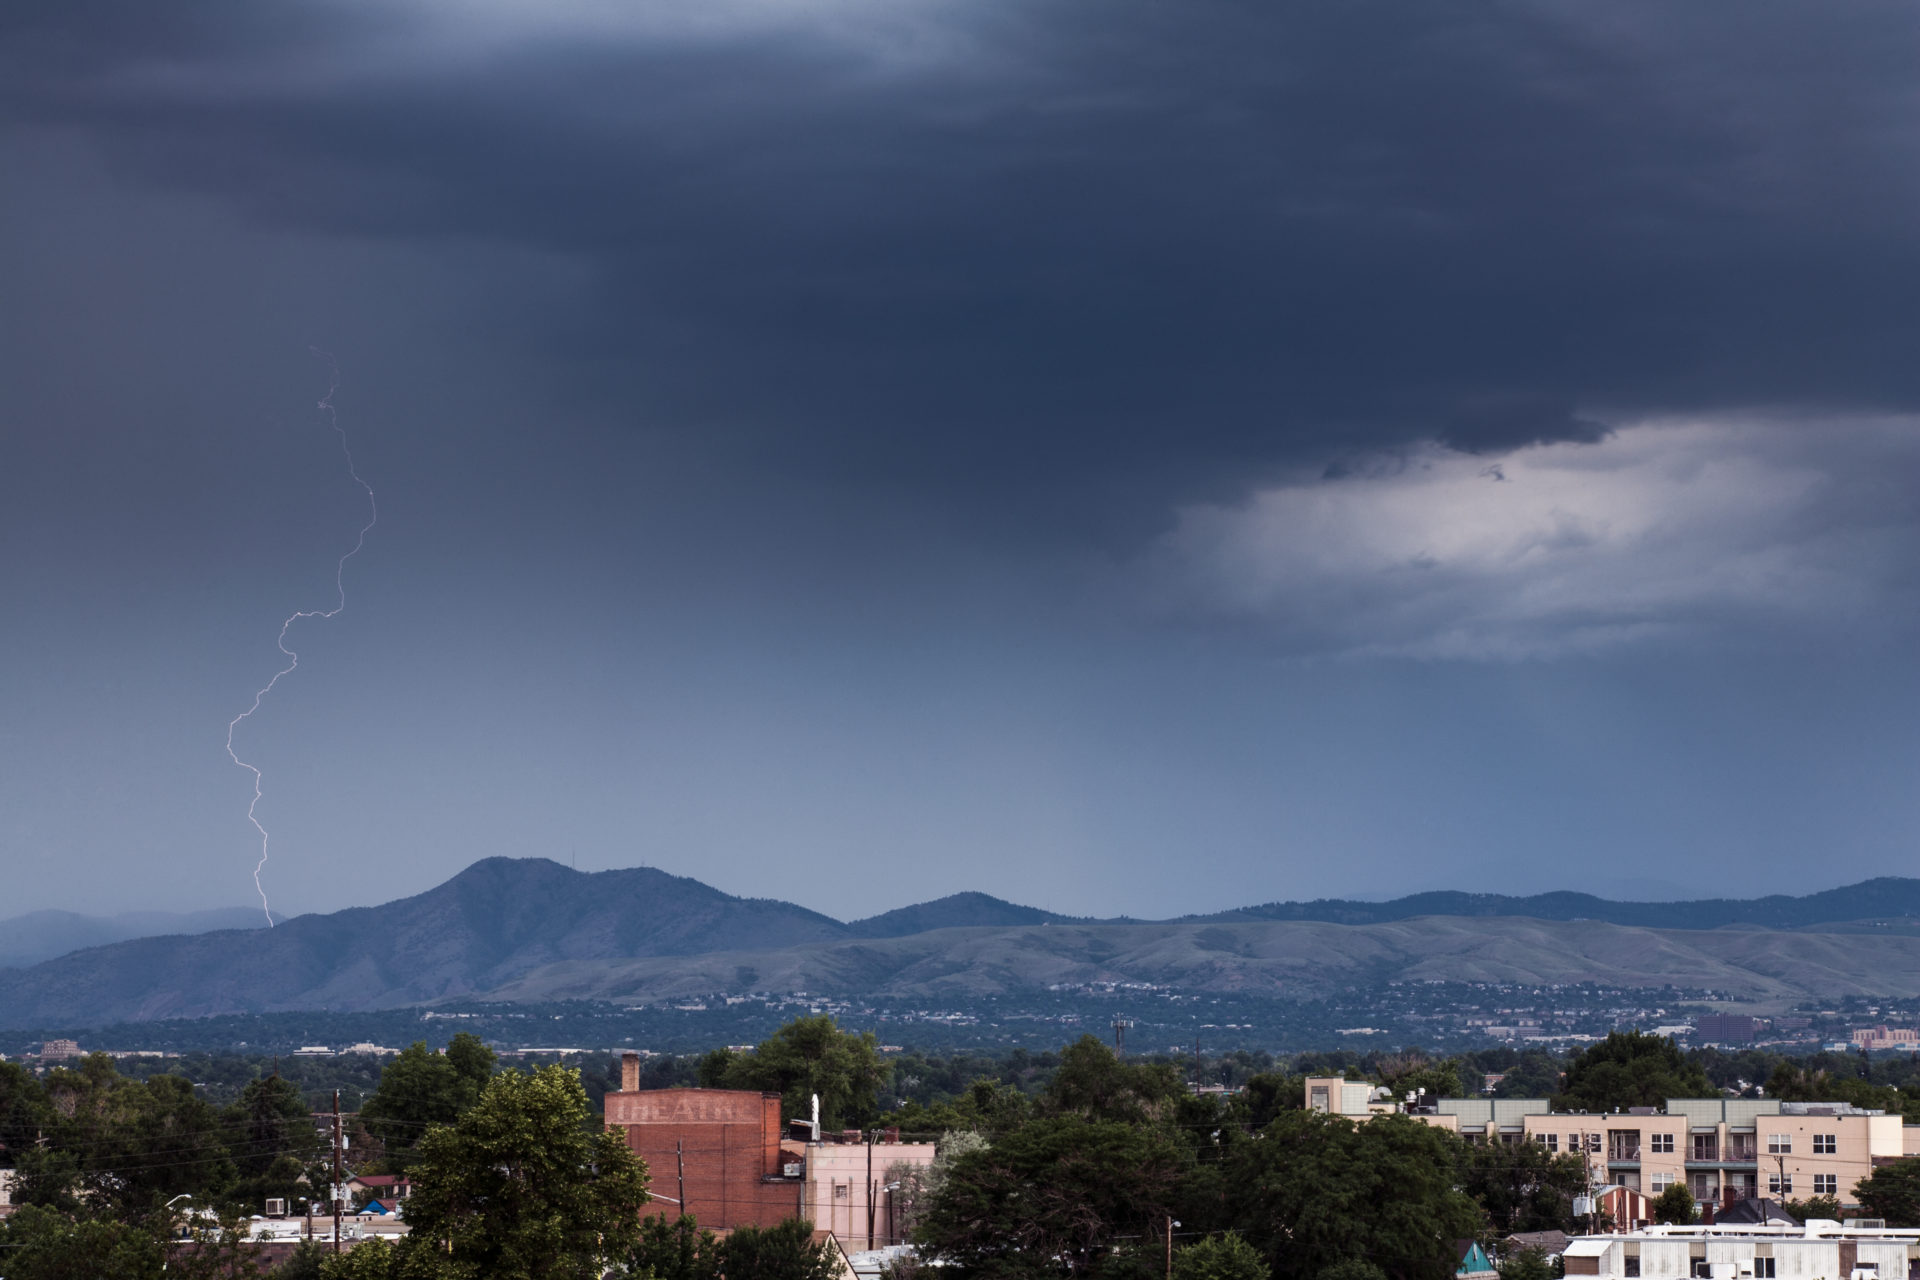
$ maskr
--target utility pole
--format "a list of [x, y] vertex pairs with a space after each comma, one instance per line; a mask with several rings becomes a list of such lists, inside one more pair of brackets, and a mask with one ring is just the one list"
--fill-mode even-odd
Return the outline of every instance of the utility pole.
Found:
[[875, 1131], [870, 1128], [867, 1132], [867, 1180], [868, 1184], [867, 1207], [868, 1231], [866, 1248], [870, 1250], [874, 1248], [873, 1238], [875, 1225], [875, 1199], [877, 1192], [873, 1176], [873, 1152]]
[[1125, 1031], [1132, 1023], [1128, 1020], [1116, 1017], [1112, 1024], [1115, 1037], [1116, 1056], [1124, 1058], [1125, 1050]]
[[683, 1139], [676, 1139], [676, 1158], [677, 1176], [680, 1211], [682, 1217], [686, 1216], [687, 1210], [684, 1176]]
[[1173, 1233], [1174, 1221], [1169, 1213], [1165, 1219], [1166, 1232], [1165, 1241], [1165, 1274], [1166, 1280], [1172, 1280], [1173, 1248]]
[[332, 1125], [332, 1160], [333, 1178], [330, 1193], [333, 1211], [333, 1253], [338, 1254], [341, 1248], [342, 1210], [341, 1200], [343, 1176], [342, 1161], [342, 1134], [339, 1101], [339, 1092], [336, 1088], [333, 1094]]

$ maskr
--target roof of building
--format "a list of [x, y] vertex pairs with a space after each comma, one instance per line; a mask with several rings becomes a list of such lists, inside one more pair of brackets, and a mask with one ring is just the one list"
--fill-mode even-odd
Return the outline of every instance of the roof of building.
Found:
[[1733, 1225], [1771, 1223], [1792, 1226], [1801, 1226], [1800, 1221], [1787, 1213], [1774, 1201], [1768, 1198], [1756, 1198], [1748, 1197], [1716, 1212], [1716, 1224], [1729, 1224]]
[[1557, 1230], [1513, 1233], [1504, 1240], [1510, 1251], [1534, 1248], [1540, 1249], [1550, 1255], [1557, 1255], [1563, 1252], [1572, 1238], [1568, 1233]]

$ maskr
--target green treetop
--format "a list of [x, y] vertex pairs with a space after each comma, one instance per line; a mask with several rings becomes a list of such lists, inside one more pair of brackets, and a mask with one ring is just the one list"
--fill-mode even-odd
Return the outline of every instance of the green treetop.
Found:
[[1557, 1110], [1603, 1112], [1635, 1106], [1659, 1106], [1668, 1098], [1717, 1096], [1717, 1092], [1702, 1068], [1683, 1053], [1671, 1039], [1635, 1031], [1615, 1032], [1574, 1057], [1567, 1067], [1564, 1091], [1554, 1100]]

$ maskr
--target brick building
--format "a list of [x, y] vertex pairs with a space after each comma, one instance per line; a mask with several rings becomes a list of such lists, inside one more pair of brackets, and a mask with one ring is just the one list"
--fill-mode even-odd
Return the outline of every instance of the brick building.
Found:
[[868, 1249], [899, 1238], [902, 1182], [909, 1167], [932, 1164], [934, 1144], [899, 1143], [896, 1132], [867, 1134], [851, 1131], [812, 1141], [807, 1133], [784, 1143], [780, 1094], [697, 1088], [639, 1089], [639, 1056], [623, 1055], [622, 1088], [604, 1097], [605, 1123], [624, 1128], [629, 1146], [646, 1161], [651, 1175], [652, 1213], [673, 1217], [684, 1209], [706, 1229], [726, 1230], [745, 1225], [766, 1226], [801, 1216], [813, 1222], [818, 1233], [832, 1232], [847, 1249]]
[[646, 1161], [650, 1171], [654, 1211], [669, 1217], [684, 1211], [695, 1216], [703, 1227], [722, 1230], [745, 1225], [768, 1226], [798, 1215], [800, 1163], [786, 1159], [781, 1148], [781, 1100], [778, 1094], [687, 1087], [639, 1091], [639, 1057], [630, 1053], [623, 1058], [622, 1090], [605, 1095], [605, 1122], [625, 1128], [629, 1146]]

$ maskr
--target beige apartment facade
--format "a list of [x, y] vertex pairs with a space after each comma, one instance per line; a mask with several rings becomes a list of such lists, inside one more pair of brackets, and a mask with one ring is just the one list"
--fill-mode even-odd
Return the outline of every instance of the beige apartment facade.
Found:
[[1854, 1186], [1872, 1173], [1876, 1160], [1901, 1158], [1908, 1144], [1901, 1117], [1839, 1103], [1787, 1103], [1765, 1099], [1669, 1099], [1664, 1108], [1639, 1108], [1617, 1113], [1552, 1112], [1547, 1099], [1438, 1099], [1399, 1105], [1371, 1085], [1363, 1096], [1348, 1092], [1354, 1082], [1313, 1078], [1306, 1082], [1308, 1108], [1360, 1118], [1387, 1110], [1404, 1110], [1420, 1121], [1455, 1132], [1469, 1141], [1538, 1142], [1554, 1153], [1582, 1155], [1595, 1183], [1627, 1186], [1652, 1197], [1678, 1182], [1687, 1186], [1696, 1200], [1723, 1203], [1753, 1195], [1798, 1199], [1830, 1195], [1845, 1205], [1855, 1204]]

